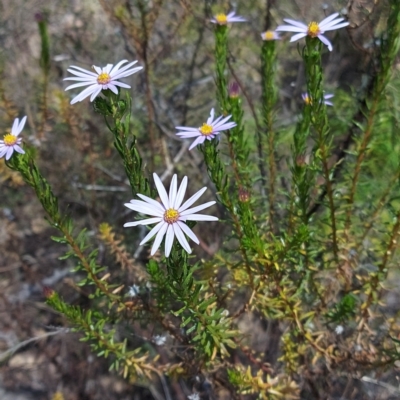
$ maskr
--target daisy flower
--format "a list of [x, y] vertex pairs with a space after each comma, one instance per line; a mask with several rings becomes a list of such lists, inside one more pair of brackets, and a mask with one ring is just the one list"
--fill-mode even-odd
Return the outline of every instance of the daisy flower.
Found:
[[93, 101], [102, 90], [110, 89], [113, 93], [118, 94], [117, 86], [129, 89], [130, 86], [117, 80], [131, 75], [142, 69], [143, 67], [130, 68], [138, 61], [134, 61], [122, 67], [122, 65], [129, 61], [123, 60], [114, 66], [110, 64], [102, 68], [93, 65], [92, 68], [94, 72], [75, 66], [71, 66], [67, 71], [76, 76], [74, 77], [68, 77], [63, 80], [79, 81], [79, 83], [72, 84], [65, 89], [65, 91], [75, 88], [85, 86], [89, 86], [79, 94], [79, 95], [72, 99], [71, 104], [74, 104], [83, 100], [90, 95], [90, 101]]
[[268, 31], [261, 33], [261, 38], [265, 41], [270, 41], [279, 40], [281, 39], [278, 33], [275, 31], [268, 30]]
[[214, 109], [211, 109], [210, 116], [207, 121], [207, 122], [198, 128], [177, 126], [176, 129], [183, 132], [176, 133], [176, 135], [185, 138], [196, 138], [189, 148], [190, 150], [199, 144], [203, 144], [206, 139], [211, 140], [222, 131], [230, 129], [238, 125], [234, 122], [227, 122], [232, 116], [230, 115], [224, 118], [221, 116], [214, 120]]
[[25, 115], [20, 122], [18, 118], [15, 119], [10, 133], [8, 133], [3, 136], [3, 140], [0, 140], [0, 158], [5, 157], [6, 160], [9, 160], [13, 153], [15, 151], [19, 153], [24, 154], [25, 152], [20, 146], [22, 139], [18, 137], [24, 127], [27, 118]]
[[130, 227], [140, 225], [147, 225], [157, 223], [140, 243], [141, 246], [156, 235], [151, 251], [151, 255], [154, 255], [160, 246], [164, 236], [166, 236], [165, 245], [165, 256], [169, 257], [175, 237], [176, 237], [183, 248], [190, 254], [191, 249], [185, 236], [185, 234], [197, 244], [199, 244], [199, 240], [193, 232], [185, 223], [187, 221], [218, 221], [217, 217], [195, 213], [216, 204], [214, 200], [192, 208], [188, 208], [200, 198], [207, 188], [203, 188], [182, 204], [187, 186], [187, 176], [184, 177], [178, 190], [177, 175], [175, 174], [172, 179], [170, 189], [168, 195], [158, 175], [154, 172], [153, 176], [161, 202], [159, 202], [141, 194], [136, 194], [144, 201], [138, 200], [131, 200], [130, 203], [126, 203], [125, 206], [135, 211], [152, 216], [151, 218], [125, 223], [123, 227]]
[[220, 14], [215, 15], [213, 19], [211, 19], [211, 22], [220, 25], [227, 25], [228, 23], [237, 22], [246, 22], [246, 19], [240, 16], [235, 16], [235, 12], [233, 11], [228, 14], [218, 13]]
[[314, 21], [307, 25], [301, 22], [289, 19], [284, 19], [284, 21], [291, 25], [282, 25], [277, 27], [276, 31], [291, 32], [298, 33], [291, 37], [290, 43], [296, 41], [304, 37], [309, 36], [312, 38], [318, 37], [322, 43], [323, 43], [328, 47], [329, 51], [332, 51], [332, 45], [330, 42], [323, 34], [327, 31], [339, 29], [345, 27], [349, 25], [349, 22], [342, 22], [345, 18], [337, 18], [339, 15], [339, 13], [335, 13], [328, 17], [327, 17], [318, 23]]
[[[323, 103], [326, 105], [331, 106], [333, 106], [333, 103], [330, 101], [328, 100], [334, 97], [334, 94], [325, 94], [324, 97]], [[305, 104], [309, 105], [312, 104], [312, 100], [309, 96], [308, 93], [303, 93], [302, 96], [302, 98]]]

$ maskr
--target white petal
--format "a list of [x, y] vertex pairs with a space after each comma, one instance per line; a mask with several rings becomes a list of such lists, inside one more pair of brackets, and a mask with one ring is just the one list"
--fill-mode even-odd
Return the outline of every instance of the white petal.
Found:
[[175, 201], [172, 206], [173, 209], [177, 210], [179, 209], [181, 205], [186, 192], [188, 180], [187, 176], [185, 176], [182, 181], [178, 191], [176, 197]]
[[14, 135], [17, 136], [20, 134], [23, 129], [27, 119], [27, 115], [26, 117], [25, 115], [19, 123], [16, 134]]
[[132, 87], [124, 83], [117, 81], [111, 81], [110, 83], [114, 84], [113, 85], [128, 89], [129, 89]]
[[188, 199], [178, 210], [179, 214], [180, 213], [184, 211], [189, 208], [192, 204], [198, 200], [207, 189], [207, 187], [204, 187], [201, 189]]
[[11, 130], [11, 134], [16, 135], [17, 131], [18, 131], [19, 119], [17, 118], [15, 118]]
[[118, 90], [117, 87], [110, 82], [110, 83], [107, 84], [107, 89], [111, 90], [113, 93], [118, 94]]
[[133, 222], [129, 222], [124, 224], [124, 227], [132, 227], [140, 225], [148, 225], [160, 222], [164, 219], [161, 217], [154, 217], [156, 218], [152, 218], [135, 221]]
[[152, 247], [151, 251], [151, 255], [153, 256], [159, 248], [165, 233], [167, 229], [169, 224], [164, 221], [163, 224], [158, 232]]
[[184, 233], [197, 244], [201, 243], [200, 242], [196, 235], [193, 232], [185, 223], [181, 221], [177, 221], [177, 223]]
[[9, 160], [11, 156], [12, 155], [14, 150], [13, 146], [9, 146], [6, 153], [6, 160]]
[[324, 30], [326, 28], [331, 27], [345, 20], [345, 18], [338, 18], [332, 21], [327, 22], [329, 23], [319, 23], [319, 26], [321, 30]]
[[106, 67], [103, 68], [103, 72], [104, 72], [110, 75], [110, 72], [113, 67], [113, 64], [107, 64]]
[[328, 47], [329, 51], [332, 51], [333, 48], [331, 42], [324, 36], [320, 34], [319, 33], [318, 37], [321, 41], [323, 43]]
[[216, 124], [215, 122], [212, 124], [213, 128], [219, 128], [217, 127], [221, 126], [229, 120], [232, 116], [230, 115], [226, 117], [220, 121], [219, 120]]
[[93, 69], [97, 72], [97, 75], [101, 75], [99, 74], [103, 73], [103, 69], [99, 67], [93, 65]]
[[16, 144], [16, 145], [13, 146], [15, 151], [21, 154], [25, 154], [25, 152], [21, 147]]
[[153, 173], [153, 176], [156, 186], [158, 192], [162, 202], [165, 208], [168, 209], [170, 208], [170, 204], [168, 196], [164, 186], [162, 183], [162, 182], [156, 173]]
[[[82, 83], [77, 83], [70, 85], [65, 88], [65, 91], [79, 87], [81, 87], [90, 85], [94, 86], [91, 83], [87, 82], [80, 82]], [[96, 86], [100, 86], [96, 83], [95, 84]]]
[[174, 174], [170, 185], [169, 196], [170, 207], [174, 209], [174, 205], [177, 194], [177, 176], [178, 175]]
[[0, 158], [2, 158], [7, 152], [8, 148], [6, 147], [0, 147]]
[[111, 76], [120, 69], [121, 66], [127, 62], [129, 61], [125, 59], [123, 60], [122, 60], [115, 65], [112, 69], [110, 73]]
[[322, 20], [318, 25], [321, 27], [321, 25], [327, 24], [328, 23], [333, 20], [340, 15], [338, 14], [340, 13], [335, 13], [331, 15]]
[[169, 224], [168, 228], [167, 228], [165, 244], [165, 256], [168, 257], [169, 257], [172, 247], [175, 235], [174, 231], [173, 224]]
[[308, 29], [308, 26], [305, 24], [299, 21], [294, 20], [286, 18], [282, 20], [283, 21], [297, 27], [299, 27], [304, 29]]
[[200, 132], [198, 131], [194, 132], [178, 132], [176, 135], [182, 138], [191, 138], [195, 137], [202, 136]]
[[160, 223], [153, 227], [150, 231], [140, 243], [140, 245], [142, 245], [146, 243], [149, 240], [165, 225], [167, 225], [168, 224], [164, 221], [161, 221]]
[[291, 37], [290, 42], [293, 42], [298, 40], [307, 36], [307, 34], [305, 33], [299, 33]]
[[281, 32], [279, 31], [288, 32], [298, 32], [307, 33], [308, 28], [306, 27], [304, 28], [287, 25], [281, 25], [283, 26], [278, 26], [276, 29], [276, 31]]
[[212, 122], [214, 118], [214, 108], [212, 108], [210, 113], [210, 117], [208, 118], [207, 123], [208, 124], [210, 125]]
[[97, 96], [101, 91], [102, 90], [101, 85], [98, 89], [93, 92], [90, 98], [91, 103]]
[[[67, 71], [74, 74], [78, 74], [78, 72], [70, 69], [73, 68], [74, 68], [90, 76], [93, 76], [97, 78], [98, 74], [95, 74], [94, 72], [86, 70], [82, 68], [75, 66], [71, 66], [69, 70], [68, 68]], [[79, 75], [77, 76], [82, 76], [80, 75]]]
[[98, 83], [87, 88], [77, 96], [71, 101], [71, 104], [73, 104], [79, 101], [81, 101], [90, 95], [95, 91], [96, 91], [98, 87]]
[[332, 26], [328, 27], [330, 26], [324, 28], [323, 31], [329, 31], [339, 29], [347, 26], [350, 24], [347, 22], [342, 23], [337, 25]]
[[191, 249], [180, 227], [177, 223], [176, 223], [172, 225], [174, 230], [175, 235], [177, 238], [179, 242], [186, 252], [191, 253]]
[[186, 215], [197, 213], [197, 212], [209, 207], [215, 204], [217, 202], [213, 201], [209, 201], [211, 202], [208, 202], [190, 209], [188, 209], [182, 212], [180, 212], [180, 214], [182, 217]]
[[141, 194], [137, 194], [137, 196], [157, 209], [161, 212], [163, 213], [166, 211], [164, 207], [157, 201], [146, 196]]
[[124, 205], [129, 208], [133, 210], [141, 213], [150, 215], [158, 217], [163, 217], [164, 213], [159, 210], [159, 209], [152, 206], [145, 202], [138, 200], [131, 200], [131, 202], [129, 203], [125, 203]]
[[204, 142], [206, 138], [207, 137], [202, 135], [198, 137], [197, 137], [191, 145], [188, 150], [192, 150], [193, 148], [199, 144], [205, 143]]
[[86, 82], [88, 84], [96, 83], [97, 81], [97, 79], [93, 77], [83, 77], [79, 78], [75, 77], [69, 77], [62, 80], [65, 81], [69, 81], [82, 82]]
[[199, 214], [193, 214], [189, 215], [186, 215], [184, 216], [185, 220], [194, 221], [216, 221], [220, 220], [216, 217], [207, 215]]
[[125, 71], [120, 71], [115, 75], [111, 78], [115, 79], [119, 79], [130, 76], [131, 75], [143, 69], [143, 67], [136, 67], [136, 68]]
[[178, 127], [174, 127], [176, 128], [174, 129], [181, 130], [189, 132], [199, 132], [198, 128], [189, 127], [177, 126]]

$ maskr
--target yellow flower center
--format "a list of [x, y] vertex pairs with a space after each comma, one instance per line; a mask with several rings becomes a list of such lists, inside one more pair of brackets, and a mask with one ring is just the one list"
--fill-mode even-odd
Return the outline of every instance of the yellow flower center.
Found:
[[266, 31], [264, 35], [264, 39], [268, 41], [276, 39], [275, 38], [275, 36], [273, 31]]
[[226, 15], [222, 13], [215, 15], [215, 18], [218, 24], [222, 25], [226, 25], [228, 21], [227, 19], [227, 15]]
[[308, 29], [308, 33], [307, 31], [308, 36], [312, 37], [313, 38], [317, 37], [320, 33], [320, 28], [318, 23], [314, 21], [310, 23], [309, 22]]
[[18, 139], [17, 136], [10, 134], [5, 134], [3, 140], [4, 140], [4, 144], [8, 146], [11, 146], [16, 144]]
[[312, 102], [311, 98], [307, 95], [304, 97], [304, 101], [306, 105], [311, 105], [312, 103]]
[[97, 80], [98, 83], [102, 85], [108, 84], [111, 80], [111, 76], [107, 73], [103, 72], [104, 73], [99, 74]]
[[204, 123], [203, 124], [200, 128], [199, 126], [199, 130], [203, 136], [208, 136], [213, 133], [213, 127], [211, 125]]
[[166, 210], [164, 214], [164, 221], [170, 224], [177, 222], [179, 218], [179, 213], [177, 210], [170, 208], [171, 209]]

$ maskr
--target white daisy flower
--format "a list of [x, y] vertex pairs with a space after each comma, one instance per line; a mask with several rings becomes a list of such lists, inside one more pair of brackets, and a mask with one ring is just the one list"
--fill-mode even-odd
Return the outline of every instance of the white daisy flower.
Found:
[[268, 30], [268, 31], [261, 33], [261, 38], [265, 41], [270, 41], [279, 40], [281, 39], [279, 35], [276, 31]]
[[228, 23], [239, 22], [246, 22], [246, 19], [240, 16], [235, 16], [235, 12], [233, 11], [228, 14], [220, 13], [214, 16], [214, 18], [210, 20], [213, 23], [220, 25], [227, 25]]
[[291, 38], [290, 42], [296, 41], [307, 36], [309, 36], [313, 38], [317, 37], [328, 47], [329, 51], [332, 51], [332, 45], [328, 39], [322, 34], [327, 31], [339, 29], [348, 26], [350, 22], [342, 22], [345, 18], [337, 18], [339, 15], [339, 13], [335, 13], [330, 16], [324, 19], [318, 23], [314, 21], [307, 25], [301, 22], [289, 19], [284, 19], [284, 21], [291, 25], [282, 25], [277, 27], [276, 31], [293, 32], [298, 33]]
[[152, 339], [157, 346], [161, 346], [165, 344], [167, 339], [166, 335], [154, 335]]
[[213, 121], [214, 117], [214, 109], [211, 109], [210, 116], [207, 121], [207, 122], [198, 128], [177, 126], [176, 129], [183, 132], [176, 133], [176, 135], [185, 138], [192, 138], [197, 137], [195, 141], [191, 145], [188, 150], [190, 150], [199, 144], [203, 144], [206, 139], [211, 140], [222, 131], [230, 129], [238, 125], [234, 122], [226, 122], [232, 117], [230, 115], [224, 118], [221, 116]]
[[175, 237], [176, 236], [182, 247], [190, 254], [191, 249], [185, 236], [185, 234], [196, 243], [199, 244], [199, 240], [193, 232], [185, 223], [187, 221], [218, 221], [217, 217], [195, 213], [216, 204], [214, 200], [193, 208], [189, 208], [193, 203], [197, 201], [207, 188], [202, 188], [182, 205], [187, 186], [187, 176], [184, 177], [178, 190], [177, 175], [175, 174], [172, 179], [168, 195], [158, 175], [154, 172], [153, 176], [161, 202], [159, 202], [141, 194], [136, 194], [144, 201], [138, 200], [131, 200], [130, 203], [126, 203], [125, 206], [135, 211], [152, 216], [151, 218], [125, 223], [123, 227], [130, 227], [140, 225], [147, 225], [157, 223], [140, 243], [141, 246], [156, 235], [151, 251], [151, 255], [154, 255], [160, 246], [164, 236], [166, 236], [165, 245], [165, 256], [169, 257]]
[[[334, 97], [334, 94], [325, 94], [324, 97], [323, 103], [326, 105], [333, 106], [333, 103], [330, 101], [328, 100]], [[305, 104], [309, 105], [312, 104], [312, 100], [308, 94], [309, 93], [303, 93], [302, 96], [302, 98]]]
[[71, 104], [74, 104], [83, 100], [90, 95], [90, 101], [93, 101], [100, 92], [107, 89], [111, 90], [113, 93], [118, 94], [117, 86], [128, 89], [132, 87], [117, 80], [131, 75], [141, 70], [143, 67], [130, 68], [138, 61], [134, 61], [122, 67], [122, 65], [129, 61], [123, 60], [114, 66], [110, 64], [102, 68], [92, 65], [93, 72], [76, 66], [72, 66], [66, 70], [76, 76], [74, 77], [68, 77], [63, 80], [79, 81], [80, 82], [69, 86], [65, 89], [66, 91], [75, 88], [85, 86], [89, 86], [79, 94], [79, 95], [72, 99]]
[[14, 151], [23, 154], [26, 152], [20, 147], [22, 140], [23, 139], [18, 137], [24, 127], [27, 118], [25, 115], [20, 122], [18, 118], [15, 119], [10, 133], [8, 133], [3, 136], [3, 140], [0, 140], [0, 158], [5, 157], [6, 161], [10, 159]]
[[344, 327], [341, 325], [339, 325], [335, 327], [335, 331], [337, 335], [341, 335], [344, 331]]

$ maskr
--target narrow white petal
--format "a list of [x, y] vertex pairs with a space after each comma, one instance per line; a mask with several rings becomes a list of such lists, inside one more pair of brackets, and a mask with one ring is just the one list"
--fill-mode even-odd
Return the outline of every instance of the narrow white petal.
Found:
[[198, 200], [207, 189], [207, 187], [204, 187], [201, 189], [188, 199], [178, 210], [179, 213], [181, 213], [187, 209], [194, 203]]
[[299, 27], [304, 29], [308, 29], [308, 26], [305, 24], [299, 21], [294, 20], [286, 18], [282, 20], [283, 21], [297, 27]]
[[323, 43], [328, 47], [329, 51], [332, 51], [333, 48], [331, 42], [324, 36], [320, 34], [319, 33], [318, 37], [321, 41]]
[[113, 85], [128, 89], [129, 89], [132, 87], [124, 83], [117, 81], [111, 81], [110, 83], [114, 84]]
[[124, 205], [129, 208], [133, 210], [141, 213], [150, 215], [158, 217], [163, 217], [164, 213], [159, 210], [159, 209], [154, 207], [143, 201], [137, 200], [131, 200], [131, 202], [129, 203], [125, 203]]
[[113, 66], [113, 64], [107, 64], [106, 67], [103, 68], [103, 71], [108, 74], [110, 75], [110, 71], [112, 70]]
[[339, 29], [347, 26], [350, 24], [347, 22], [346, 22], [336, 25], [328, 27], [326, 27], [322, 30], [325, 32], [325, 31], [329, 31]]
[[300, 32], [307, 33], [308, 28], [306, 27], [304, 28], [287, 25], [281, 25], [283, 26], [278, 26], [276, 29], [276, 31], [281, 32], [279, 31], [286, 32]]
[[165, 244], [165, 256], [168, 257], [169, 257], [172, 247], [175, 235], [174, 231], [173, 224], [169, 224], [168, 228], [167, 228]]
[[14, 150], [13, 146], [9, 146], [6, 153], [6, 160], [9, 160], [12, 155]]
[[217, 202], [213, 201], [209, 201], [211, 202], [208, 202], [190, 209], [188, 209], [182, 212], [180, 212], [180, 214], [182, 217], [186, 215], [197, 213], [197, 212], [209, 207], [215, 204]]
[[206, 215], [200, 214], [192, 214], [190, 215], [186, 215], [184, 216], [185, 220], [194, 221], [218, 221], [218, 218], [213, 216]]
[[176, 128], [174, 129], [181, 130], [189, 132], [199, 132], [198, 128], [189, 127], [177, 126], [178, 127], [174, 127]]
[[11, 130], [11, 134], [16, 135], [17, 131], [18, 131], [19, 119], [17, 118], [15, 118]]
[[208, 124], [210, 125], [212, 122], [214, 118], [214, 108], [212, 108], [210, 113], [210, 117], [208, 118], [207, 123]]
[[237, 126], [237, 124], [233, 122], [230, 122], [217, 127], [214, 132], [215, 135], [219, 133], [220, 132], [228, 130]]
[[114, 68], [112, 68], [110, 75], [112, 76], [113, 74], [119, 70], [121, 66], [127, 62], [129, 61], [125, 59], [123, 60], [122, 60], [115, 65]]
[[7, 152], [8, 148], [6, 147], [0, 147], [0, 158], [2, 158]]
[[187, 236], [197, 244], [201, 243], [200, 242], [196, 235], [194, 233], [184, 222], [180, 221], [176, 222], [179, 226]]
[[307, 34], [305, 33], [299, 33], [291, 37], [290, 42], [293, 42], [298, 40], [307, 36]]
[[326, 28], [331, 27], [345, 20], [345, 18], [338, 18], [332, 21], [327, 22], [329, 23], [319, 23], [319, 26], [321, 30], [324, 30]]
[[20, 146], [16, 144], [16, 145], [13, 146], [15, 151], [21, 154], [25, 154], [25, 152]]
[[154, 217], [156, 218], [152, 218], [140, 220], [132, 222], [125, 223], [124, 226], [125, 227], [131, 227], [141, 225], [148, 225], [160, 222], [163, 220], [161, 217]]
[[121, 72], [120, 70], [116, 75], [115, 75], [111, 78], [115, 79], [119, 79], [130, 76], [131, 75], [143, 69], [143, 67], [136, 67], [136, 68]]
[[180, 227], [177, 223], [176, 223], [172, 225], [174, 230], [175, 235], [177, 238], [179, 242], [186, 252], [191, 253], [191, 249]]
[[142, 245], [146, 243], [149, 240], [165, 225], [167, 225], [168, 224], [164, 221], [161, 221], [160, 223], [153, 227], [150, 231], [140, 243], [140, 245]]
[[170, 185], [169, 196], [170, 207], [174, 209], [174, 205], [177, 194], [177, 176], [178, 175], [174, 174]]
[[18, 127], [17, 131], [15, 135], [18, 136], [21, 132], [23, 129], [27, 119], [27, 116], [24, 116], [18, 126]]
[[75, 77], [69, 77], [62, 80], [64, 81], [68, 81], [83, 82], [87, 82], [87, 84], [97, 83], [97, 79], [94, 77], [79, 77], [81, 78]]
[[111, 90], [113, 93], [118, 94], [118, 90], [116, 86], [111, 83], [108, 83], [107, 85], [107, 89]]
[[73, 104], [79, 101], [81, 101], [93, 93], [98, 87], [98, 85], [96, 84], [87, 88], [77, 96], [71, 101], [71, 104]]
[[153, 173], [154, 183], [155, 181], [156, 187], [162, 202], [165, 208], [168, 209], [170, 208], [170, 204], [168, 196], [164, 186], [162, 183], [162, 182], [156, 173]]
[[102, 89], [100, 86], [98, 89], [93, 92], [90, 98], [91, 103], [97, 96], [101, 91]]
[[199, 144], [205, 143], [204, 142], [206, 138], [207, 137], [202, 135], [198, 137], [197, 137], [191, 145], [188, 150], [191, 150]]
[[103, 69], [99, 67], [93, 65], [93, 69], [97, 72], [97, 75], [101, 75], [99, 74], [103, 73]]
[[178, 210], [179, 209], [181, 205], [186, 192], [188, 180], [187, 176], [185, 176], [182, 181], [176, 196], [175, 201], [172, 205], [172, 208], [176, 210]]
[[199, 136], [201, 136], [201, 133], [197, 131], [195, 132], [178, 132], [176, 135], [182, 138], [191, 138]]
[[74, 68], [76, 68], [75, 69], [84, 73], [88, 75], [97, 77], [99, 75], [91, 71], [86, 70], [80, 67], [74, 66], [70, 66], [70, 68], [66, 70], [72, 73], [77, 73], [76, 71], [72, 70], [69, 69]]
[[322, 20], [319, 24], [319, 26], [326, 24], [333, 20], [340, 15], [338, 14], [340, 13], [335, 13], [331, 15]]
[[215, 122], [212, 124], [213, 128], [216, 128], [223, 125], [225, 123], [233, 116], [230, 115], [221, 120], [216, 123]]
[[148, 203], [152, 206], [159, 210], [159, 211], [163, 213], [166, 211], [164, 207], [157, 201], [146, 196], [141, 194], [137, 194], [137, 196], [141, 198], [143, 200]]
[[151, 251], [151, 255], [153, 256], [159, 248], [165, 233], [167, 229], [169, 224], [164, 221], [163, 220], [163, 225], [162, 223], [161, 227], [158, 232], [152, 247]]
[[[81, 87], [90, 85], [94, 86], [91, 83], [87, 82], [83, 82], [79, 83], [73, 84], [67, 87], [66, 87], [65, 91], [79, 87]], [[99, 86], [97, 83], [94, 85]]]

